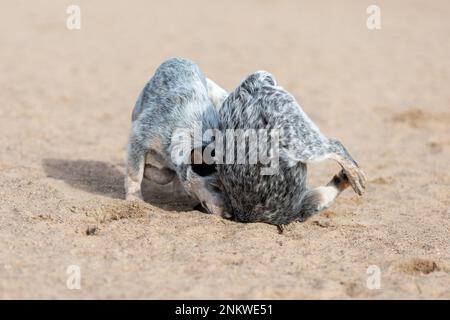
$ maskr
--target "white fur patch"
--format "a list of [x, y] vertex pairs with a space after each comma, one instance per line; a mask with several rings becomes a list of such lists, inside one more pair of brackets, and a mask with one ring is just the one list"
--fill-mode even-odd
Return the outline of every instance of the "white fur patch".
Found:
[[322, 200], [320, 209], [323, 209], [329, 207], [339, 194], [339, 190], [334, 186], [322, 186], [315, 189], [319, 192], [321, 196]]
[[209, 99], [212, 101], [216, 110], [219, 111], [223, 102], [226, 98], [228, 94], [227, 93], [226, 91], [219, 86], [213, 81], [207, 78], [206, 80], [207, 82], [207, 87]]

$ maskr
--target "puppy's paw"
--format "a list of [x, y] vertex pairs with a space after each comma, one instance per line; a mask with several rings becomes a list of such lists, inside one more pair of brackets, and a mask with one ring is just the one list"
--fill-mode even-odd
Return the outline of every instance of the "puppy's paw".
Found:
[[128, 194], [126, 196], [126, 201], [143, 201], [143, 197], [141, 193], [139, 192], [140, 193]]
[[364, 193], [366, 185], [366, 178], [364, 173], [359, 167], [355, 166], [351, 166], [344, 168], [344, 172], [341, 172], [340, 176], [346, 180], [352, 187], [354, 190], [358, 195], [362, 195]]

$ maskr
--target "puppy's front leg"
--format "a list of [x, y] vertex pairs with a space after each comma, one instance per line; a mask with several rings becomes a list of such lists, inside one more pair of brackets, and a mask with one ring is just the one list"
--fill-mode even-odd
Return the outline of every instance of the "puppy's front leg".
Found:
[[126, 200], [143, 200], [141, 189], [141, 185], [144, 174], [145, 162], [146, 151], [143, 147], [141, 141], [138, 139], [133, 131], [130, 137], [128, 147], [128, 153], [126, 165], [125, 190], [126, 196]]

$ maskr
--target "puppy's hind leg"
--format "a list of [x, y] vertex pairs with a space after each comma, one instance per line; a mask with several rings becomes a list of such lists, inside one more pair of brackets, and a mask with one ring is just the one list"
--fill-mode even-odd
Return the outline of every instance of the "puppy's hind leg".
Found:
[[317, 144], [309, 143], [301, 143], [292, 146], [292, 150], [287, 152], [293, 154], [296, 160], [306, 163], [313, 163], [322, 161], [326, 159], [330, 159], [334, 160], [342, 167], [351, 186], [358, 195], [362, 195], [365, 189], [366, 183], [366, 177], [363, 171], [342, 144], [337, 139], [329, 139], [329, 140]]
[[354, 160], [346, 149], [341, 142], [335, 139], [330, 139], [331, 145], [330, 149], [333, 151], [329, 156], [330, 159], [337, 161], [344, 171], [348, 181], [354, 190], [357, 194], [362, 195], [364, 191], [366, 184], [366, 177], [364, 173], [360, 168], [356, 161]]
[[305, 196], [302, 201], [301, 210], [301, 216], [300, 220], [305, 221], [309, 217], [314, 214], [318, 213], [323, 210], [329, 207], [340, 193], [347, 188], [350, 184], [348, 179], [346, 175], [342, 169], [339, 174], [335, 175], [331, 180], [326, 186], [322, 186], [309, 190]]

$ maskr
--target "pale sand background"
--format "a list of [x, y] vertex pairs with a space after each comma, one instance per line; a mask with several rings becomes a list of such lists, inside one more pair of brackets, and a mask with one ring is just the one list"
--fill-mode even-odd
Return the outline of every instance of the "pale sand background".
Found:
[[[366, 27], [366, 8], [373, 1], [313, 1], [177, 1], [116, 1], [0, 1], [0, 298], [450, 298], [450, 167], [450, 3], [446, 1], [377, 1], [382, 10], [382, 30], [370, 32]], [[124, 202], [122, 181], [130, 114], [138, 93], [158, 65], [169, 56], [189, 57], [198, 63], [209, 77], [231, 91], [245, 75], [263, 68], [275, 74], [280, 84], [293, 93], [326, 135], [340, 138], [366, 171], [370, 182], [362, 199], [348, 189], [329, 210], [305, 222], [290, 225], [282, 235], [271, 225], [235, 223], [194, 211], [181, 212], [182, 206], [166, 204], [133, 206]], [[68, 31], [65, 26], [66, 7], [73, 2], [82, 6], [82, 31]], [[82, 290], [69, 291], [66, 287], [66, 268], [73, 264], [82, 267]], [[338, 168], [333, 163], [313, 167], [313, 183], [325, 183]], [[366, 289], [367, 267], [374, 264], [381, 268], [381, 290]], [[85, 235], [90, 225], [99, 227], [95, 235]]]

